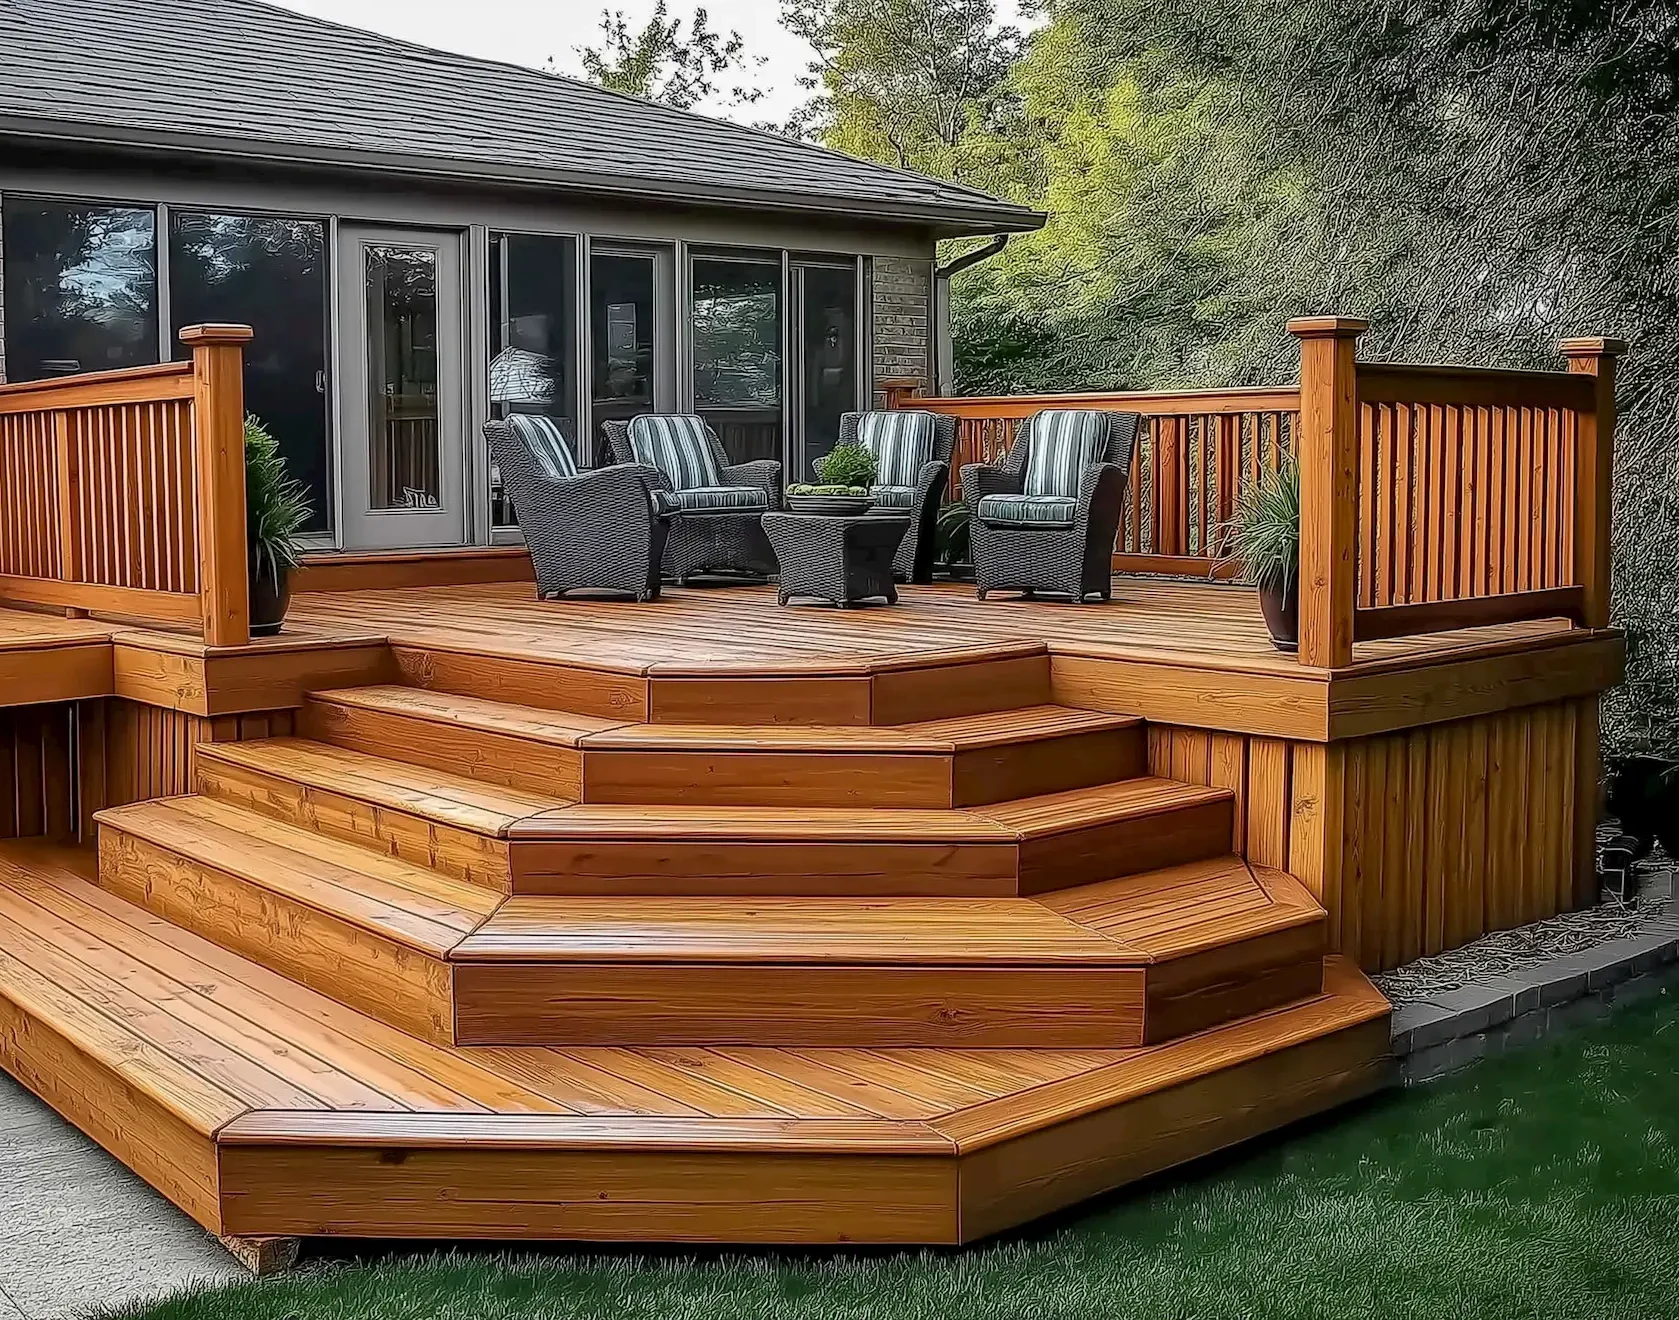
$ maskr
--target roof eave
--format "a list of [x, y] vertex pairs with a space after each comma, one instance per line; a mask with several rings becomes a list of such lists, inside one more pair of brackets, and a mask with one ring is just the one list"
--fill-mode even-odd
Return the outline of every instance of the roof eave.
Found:
[[1047, 220], [1045, 214], [1006, 204], [994, 206], [868, 200], [721, 186], [694, 189], [677, 183], [548, 168], [500, 166], [493, 163], [278, 142], [266, 142], [112, 125], [0, 115], [0, 137], [91, 147], [115, 147], [138, 151], [169, 151], [201, 157], [266, 164], [374, 170], [395, 176], [524, 187], [545, 186], [588, 194], [717, 207], [768, 208], [786, 212], [865, 218], [870, 222], [930, 227], [941, 237], [1036, 230]]

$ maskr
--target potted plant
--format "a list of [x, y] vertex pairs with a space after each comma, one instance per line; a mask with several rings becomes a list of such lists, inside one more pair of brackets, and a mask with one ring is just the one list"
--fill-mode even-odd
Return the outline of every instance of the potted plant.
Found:
[[1226, 561], [1240, 565], [1240, 580], [1257, 587], [1261, 609], [1274, 646], [1281, 651], [1294, 652], [1298, 646], [1298, 592], [1300, 501], [1298, 464], [1289, 458], [1275, 470], [1263, 472], [1258, 482], [1244, 491], [1235, 515], [1223, 530], [1228, 550]]
[[280, 633], [290, 599], [290, 573], [298, 563], [300, 548], [298, 536], [310, 517], [310, 507], [302, 484], [289, 476], [276, 440], [256, 416], [247, 416], [245, 426], [246, 507], [248, 544], [250, 630], [253, 636], [269, 637]]
[[819, 484], [798, 483], [788, 486], [787, 493], [789, 506], [795, 510], [835, 513], [862, 513], [872, 502], [870, 491], [877, 479], [878, 467], [876, 457], [861, 444], [839, 444], [828, 454], [816, 460], [814, 466]]
[[939, 512], [935, 526], [935, 560], [946, 575], [955, 580], [971, 580], [973, 576], [971, 542], [972, 513], [966, 502], [958, 500], [945, 505]]

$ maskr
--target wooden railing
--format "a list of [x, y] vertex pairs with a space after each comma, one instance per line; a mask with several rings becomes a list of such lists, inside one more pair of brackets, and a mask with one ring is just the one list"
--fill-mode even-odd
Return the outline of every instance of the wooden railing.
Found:
[[1008, 449], [1020, 422], [1045, 407], [1134, 411], [1144, 416], [1114, 559], [1114, 570], [1220, 576], [1232, 571], [1220, 530], [1260, 474], [1291, 454], [1299, 460], [1301, 485], [1300, 660], [1329, 668], [1350, 664], [1353, 642], [1539, 618], [1567, 617], [1593, 628], [1608, 624], [1610, 497], [1616, 359], [1625, 346], [1612, 338], [1574, 339], [1561, 344], [1567, 372], [1358, 363], [1355, 343], [1368, 324], [1351, 318], [1317, 317], [1290, 322], [1302, 352], [1300, 386], [1242, 390], [923, 398], [899, 381], [885, 390], [887, 406], [925, 408], [959, 418], [952, 482], [964, 463], [993, 461]]
[[180, 335], [193, 351], [191, 361], [0, 386], [0, 601], [53, 606], [77, 615], [102, 614], [166, 625], [199, 627], [209, 645], [240, 645], [249, 641], [241, 346], [253, 333], [242, 326], [195, 326]]
[[1115, 571], [1154, 572], [1223, 577], [1232, 572], [1221, 533], [1245, 489], [1294, 450], [1300, 395], [1296, 386], [1222, 391], [1126, 392], [1062, 395], [924, 398], [895, 394], [889, 403], [927, 409], [958, 417], [958, 436], [952, 462], [953, 496], [959, 496], [959, 475], [963, 464], [995, 461], [1009, 449], [1020, 421], [1045, 408], [1079, 408], [1140, 413], [1144, 417], [1126, 491], [1126, 502], [1114, 560]]
[[1560, 346], [1570, 370], [1555, 372], [1359, 363], [1355, 343], [1368, 325], [1350, 318], [1320, 317], [1290, 322], [1302, 345], [1300, 456], [1301, 467], [1300, 656], [1303, 662], [1333, 667], [1350, 664], [1353, 642], [1530, 619], [1568, 617], [1590, 627], [1607, 627], [1609, 617], [1610, 501], [1615, 359], [1625, 347], [1613, 339], [1573, 339]]

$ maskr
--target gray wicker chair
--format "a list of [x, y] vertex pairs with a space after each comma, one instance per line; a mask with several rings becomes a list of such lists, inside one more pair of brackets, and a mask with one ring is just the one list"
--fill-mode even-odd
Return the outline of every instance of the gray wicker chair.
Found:
[[[670, 528], [663, 555], [663, 575], [685, 585], [690, 575], [701, 572], [745, 575], [762, 580], [777, 571], [775, 558], [761, 524], [762, 513], [782, 508], [782, 468], [779, 462], [767, 459], [732, 466], [715, 433], [706, 425], [704, 431], [720, 485], [714, 491], [754, 491], [758, 494], [749, 507], [704, 507], [707, 490], [685, 489], [674, 473], [665, 472], [665, 494], [660, 497], [661, 507], [670, 513]], [[628, 422], [604, 421], [602, 427], [614, 458], [621, 464], [635, 464], [636, 456]]]
[[[1013, 448], [1000, 463], [965, 465], [961, 473], [962, 490], [973, 511], [971, 536], [978, 597], [998, 589], [1066, 596], [1080, 605], [1093, 595], [1111, 600], [1113, 553], [1140, 422], [1137, 413], [1040, 411], [1020, 425]], [[1032, 452], [1037, 444], [1050, 444], [1035, 465]], [[1091, 453], [1101, 456], [1094, 462], [1083, 462]]]
[[653, 491], [667, 484], [655, 469], [626, 465], [579, 471], [574, 463], [569, 424], [563, 420], [517, 416], [506, 421], [491, 421], [483, 428], [490, 450], [532, 556], [540, 598], [586, 587], [630, 593], [643, 602], [658, 598], [660, 567], [669, 519], [655, 512]]
[[[918, 468], [913, 486], [877, 485], [873, 490], [878, 506], [906, 510], [909, 514], [909, 528], [895, 556], [893, 570], [899, 579], [915, 583], [931, 582], [936, 522], [948, 485], [951, 458], [957, 434], [956, 417], [917, 410], [896, 410], [883, 416], [921, 415], [932, 418], [932, 457]], [[858, 443], [861, 421], [871, 414], [854, 412], [841, 416], [839, 444]]]

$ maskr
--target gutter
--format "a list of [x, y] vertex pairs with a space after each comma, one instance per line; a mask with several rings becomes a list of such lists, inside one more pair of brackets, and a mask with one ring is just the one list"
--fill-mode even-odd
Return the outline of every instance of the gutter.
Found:
[[1009, 233], [997, 233], [984, 245], [960, 255], [946, 264], [934, 267], [933, 332], [935, 346], [933, 392], [935, 397], [943, 397], [954, 382], [954, 358], [950, 327], [950, 281], [953, 276], [1001, 253], [1013, 235]]

